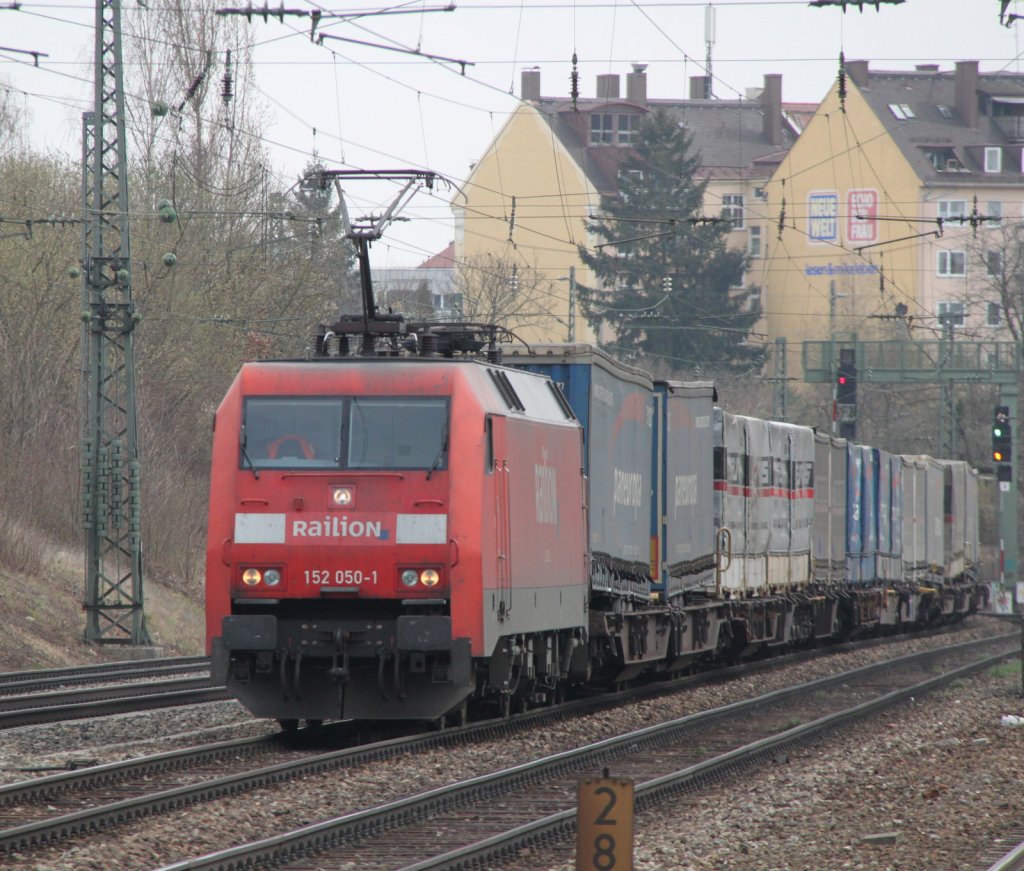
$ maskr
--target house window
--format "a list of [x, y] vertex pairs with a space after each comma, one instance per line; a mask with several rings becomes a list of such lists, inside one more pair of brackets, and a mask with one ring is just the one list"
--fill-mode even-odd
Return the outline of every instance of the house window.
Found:
[[958, 220], [966, 217], [967, 213], [967, 203], [963, 200], [946, 200], [937, 202], [938, 217], [945, 221]]
[[937, 108], [940, 114], [944, 119], [951, 120], [953, 117], [953, 113], [949, 106], [942, 104], [938, 104]]
[[733, 230], [742, 229], [744, 225], [743, 222], [743, 196], [740, 194], [725, 194], [722, 199], [723, 205], [721, 217], [726, 220], [731, 221]]
[[938, 318], [940, 326], [950, 325], [954, 327], [961, 327], [964, 325], [965, 305], [963, 301], [940, 301], [938, 304]]
[[995, 302], [988, 302], [986, 305], [986, 316], [985, 325], [989, 327], [998, 327], [1002, 325], [1001, 310], [1000, 304]]
[[640, 116], [636, 114], [619, 114], [617, 117], [618, 121], [617, 134], [617, 143], [621, 145], [628, 145], [635, 141], [637, 129], [639, 128]]
[[964, 276], [966, 272], [965, 263], [965, 252], [962, 250], [939, 250], [937, 253], [937, 275], [946, 277]]
[[610, 144], [613, 142], [614, 120], [614, 115], [609, 113], [593, 113], [590, 118], [591, 122], [590, 144]]
[[1001, 172], [1001, 167], [1002, 149], [998, 147], [985, 147], [984, 152], [984, 171], [987, 173], [997, 173]]
[[914, 118], [915, 114], [907, 104], [889, 104], [889, 109], [896, 118], [902, 120], [910, 120]]
[[1003, 268], [1004, 264], [1003, 257], [1003, 252], [1000, 250], [987, 250], [985, 254], [985, 260], [987, 275], [993, 277], [999, 277], [1003, 275]]
[[935, 146], [922, 148], [925, 157], [933, 166], [936, 171], [941, 172], [958, 172], [963, 171], [964, 167], [952, 147], [944, 146]]
[[762, 246], [761, 227], [758, 225], [751, 225], [748, 229], [749, 236], [748, 239], [748, 251], [751, 258], [760, 258], [762, 255]]
[[1003, 212], [1001, 201], [992, 201], [985, 204], [985, 212], [987, 219], [986, 224], [989, 226], [998, 226], [1001, 220]]

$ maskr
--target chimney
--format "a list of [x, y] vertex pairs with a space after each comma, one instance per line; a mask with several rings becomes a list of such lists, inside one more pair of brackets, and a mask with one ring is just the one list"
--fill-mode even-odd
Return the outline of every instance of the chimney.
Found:
[[534, 67], [522, 70], [521, 75], [521, 100], [540, 101], [540, 67]]
[[978, 61], [958, 61], [956, 65], [955, 78], [955, 106], [962, 122], [969, 127], [976, 127], [979, 119], [977, 92], [978, 82]]
[[782, 146], [782, 76], [778, 74], [764, 74], [764, 87], [760, 98], [763, 116], [763, 133], [766, 139], [774, 146]]
[[632, 72], [627, 74], [626, 79], [627, 99], [631, 102], [641, 105], [646, 105], [647, 99], [646, 64], [633, 63], [632, 66]]
[[868, 85], [869, 71], [869, 61], [865, 60], [845, 61], [845, 70], [850, 80], [859, 87], [865, 87]]
[[689, 97], [691, 100], [704, 99], [707, 93], [707, 76], [690, 76], [690, 86]]
[[597, 90], [596, 95], [598, 99], [618, 99], [620, 95], [619, 80], [619, 74], [603, 74], [597, 76]]

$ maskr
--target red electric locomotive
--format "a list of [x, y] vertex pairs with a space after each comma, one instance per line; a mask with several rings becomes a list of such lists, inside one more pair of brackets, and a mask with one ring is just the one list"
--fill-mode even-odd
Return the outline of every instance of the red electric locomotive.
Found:
[[585, 668], [588, 583], [581, 428], [558, 389], [546, 378], [477, 360], [434, 357], [342, 357], [246, 364], [218, 409], [215, 422], [207, 558], [207, 636], [216, 674], [254, 715], [278, 718], [285, 726], [331, 718], [462, 720], [470, 693], [493, 698], [502, 710], [561, 691], [560, 677]]

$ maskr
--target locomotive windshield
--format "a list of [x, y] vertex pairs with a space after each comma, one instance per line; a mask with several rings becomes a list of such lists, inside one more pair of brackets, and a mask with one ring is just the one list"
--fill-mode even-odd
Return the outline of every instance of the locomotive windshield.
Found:
[[241, 468], [352, 469], [418, 469], [435, 470], [445, 468], [447, 459], [448, 412], [447, 401], [442, 398], [384, 397], [253, 397], [246, 400], [241, 437], [239, 462]]

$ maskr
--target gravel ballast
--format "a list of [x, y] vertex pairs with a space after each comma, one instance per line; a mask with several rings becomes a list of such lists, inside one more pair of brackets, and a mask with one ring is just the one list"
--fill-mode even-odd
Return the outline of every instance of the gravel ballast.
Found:
[[[1024, 715], [1019, 669], [1007, 667], [918, 700], [827, 739], [792, 751], [787, 761], [746, 773], [744, 782], [719, 785], [638, 816], [635, 859], [637, 869], [938, 869], [975, 869], [1000, 834], [1024, 823], [1024, 727], [1003, 726], [1003, 715]], [[797, 682], [899, 654], [890, 649], [857, 651], [563, 722], [515, 738], [425, 753], [326, 774], [139, 821], [83, 840], [73, 840], [23, 856], [4, 856], [0, 864], [10, 869], [146, 869], [311, 823], [626, 731], [759, 694]], [[160, 751], [162, 735], [176, 734], [168, 743], [177, 747], [189, 733], [202, 733], [193, 743], [243, 732], [271, 731], [271, 722], [238, 719], [238, 709], [225, 704], [204, 715], [168, 711], [45, 727], [28, 727], [0, 735], [0, 764], [9, 770], [26, 761], [35, 735], [37, 756], [98, 755], [117, 744], [125, 745], [115, 757]], [[968, 635], [978, 637], [1007, 630], [1005, 624], [975, 617]], [[568, 854], [538, 866], [525, 857], [518, 867], [572, 868]], [[937, 646], [941, 640], [916, 639], [898, 644], [901, 653]]]

